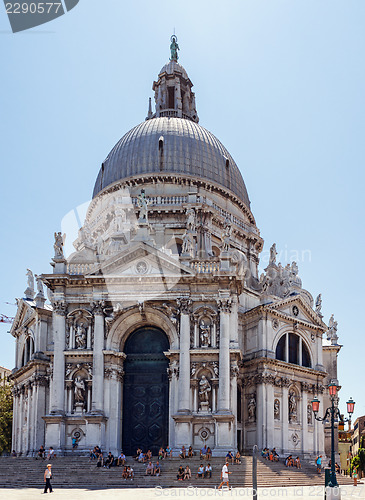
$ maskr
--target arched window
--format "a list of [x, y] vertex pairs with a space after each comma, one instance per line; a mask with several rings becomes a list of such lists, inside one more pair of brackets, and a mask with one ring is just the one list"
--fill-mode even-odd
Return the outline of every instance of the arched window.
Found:
[[26, 340], [24, 345], [22, 357], [22, 366], [23, 366], [30, 360], [34, 353], [34, 343], [33, 338], [29, 336]]
[[276, 359], [290, 363], [295, 364], [306, 367], [311, 367], [311, 360], [309, 351], [306, 345], [303, 341], [302, 337], [294, 333], [286, 333], [280, 338], [276, 348]]

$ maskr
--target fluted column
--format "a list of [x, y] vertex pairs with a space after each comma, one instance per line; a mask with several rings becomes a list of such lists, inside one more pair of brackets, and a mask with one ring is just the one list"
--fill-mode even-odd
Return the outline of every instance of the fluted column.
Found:
[[64, 353], [65, 347], [66, 325], [66, 313], [67, 307], [64, 302], [59, 301], [53, 304], [53, 333], [54, 347], [53, 370], [51, 413], [62, 414], [64, 413], [65, 372]]
[[218, 412], [222, 412], [224, 413], [229, 412], [230, 408], [230, 362], [229, 341], [230, 343], [229, 333], [231, 303], [231, 299], [218, 299], [218, 305], [220, 312], [220, 330], [219, 353], [219, 376], [218, 399]]
[[179, 399], [178, 412], [191, 413], [190, 404], [190, 311], [191, 299], [179, 299], [177, 303], [180, 310], [180, 345], [179, 368]]
[[104, 406], [103, 398], [104, 378], [104, 356], [103, 352], [104, 348], [104, 316], [100, 302], [94, 306], [94, 335], [93, 358], [93, 369], [92, 392], [92, 412], [102, 413]]

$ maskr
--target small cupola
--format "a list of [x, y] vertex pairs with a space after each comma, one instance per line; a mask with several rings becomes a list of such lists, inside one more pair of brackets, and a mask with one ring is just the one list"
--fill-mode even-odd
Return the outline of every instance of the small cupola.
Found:
[[154, 82], [152, 87], [155, 93], [155, 104], [156, 110], [154, 115], [149, 108], [147, 119], [158, 117], [176, 117], [188, 119], [198, 123], [199, 119], [197, 114], [195, 102], [195, 95], [192, 91], [193, 84], [189, 78], [185, 69], [178, 62], [178, 52], [179, 48], [176, 35], [172, 35], [170, 49], [171, 53], [170, 60], [160, 71], [157, 82]]

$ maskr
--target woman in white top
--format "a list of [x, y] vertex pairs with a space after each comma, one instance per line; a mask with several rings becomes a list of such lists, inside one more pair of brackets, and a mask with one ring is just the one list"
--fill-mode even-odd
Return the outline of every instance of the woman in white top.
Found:
[[51, 486], [52, 473], [51, 469], [52, 465], [50, 464], [48, 464], [46, 469], [44, 473], [44, 483], [45, 481], [44, 493], [47, 493], [48, 488], [51, 494], [52, 491], [52, 484]]

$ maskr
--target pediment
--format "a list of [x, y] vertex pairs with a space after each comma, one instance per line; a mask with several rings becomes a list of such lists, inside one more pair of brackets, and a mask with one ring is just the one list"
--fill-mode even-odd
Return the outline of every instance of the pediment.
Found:
[[266, 305], [264, 308], [281, 314], [283, 318], [291, 321], [299, 321], [304, 322], [313, 326], [323, 328], [321, 329], [327, 330], [327, 326], [322, 320], [320, 316], [316, 313], [300, 295], [291, 297], [272, 303]]
[[35, 314], [35, 309], [34, 311], [35, 302], [21, 299], [17, 301], [18, 307], [14, 320], [11, 327], [10, 333], [15, 336], [15, 332], [23, 327], [26, 327], [30, 320], [32, 320]]
[[192, 271], [186, 266], [181, 264], [178, 259], [164, 253], [150, 245], [144, 242], [139, 242], [130, 246], [121, 253], [111, 256], [99, 264], [98, 268], [91, 274], [101, 274], [105, 276], [118, 277], [154, 277], [169, 276], [173, 277], [185, 275], [193, 275]]

